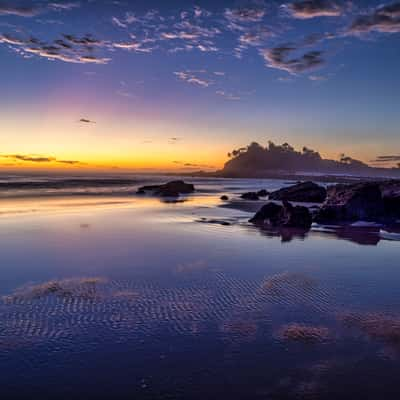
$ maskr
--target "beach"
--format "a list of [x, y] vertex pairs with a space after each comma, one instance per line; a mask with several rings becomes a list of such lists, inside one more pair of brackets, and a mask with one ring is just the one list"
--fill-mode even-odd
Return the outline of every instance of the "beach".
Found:
[[[385, 386], [393, 397], [400, 392], [396, 383], [400, 334], [400, 297], [398, 293], [398, 235], [375, 227], [338, 228], [314, 225], [309, 232], [261, 230], [247, 222], [254, 213], [238, 194], [251, 190], [274, 190], [292, 183], [274, 180], [194, 179], [196, 191], [175, 201], [150, 195], [135, 195], [137, 187], [145, 183], [164, 182], [166, 177], [131, 177], [137, 183], [90, 188], [67, 188], [59, 195], [46, 185], [35, 192], [13, 188], [2, 194], [0, 221], [2, 278], [0, 284], [0, 384], [5, 398], [57, 397], [106, 398], [110, 396], [151, 399], [250, 398], [314, 398], [329, 399], [352, 395], [365, 398], [377, 398]], [[254, 210], [266, 202], [261, 200], [251, 205]], [[220, 201], [220, 195], [229, 195], [230, 202]], [[375, 379], [365, 380], [372, 373]]]

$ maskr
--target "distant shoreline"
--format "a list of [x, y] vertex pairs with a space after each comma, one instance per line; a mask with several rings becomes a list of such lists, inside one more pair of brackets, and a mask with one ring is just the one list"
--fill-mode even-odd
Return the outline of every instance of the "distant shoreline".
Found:
[[329, 183], [353, 183], [361, 181], [377, 181], [396, 180], [400, 180], [400, 178], [389, 176], [356, 176], [327, 174], [315, 175], [288, 173], [265, 173], [253, 174], [252, 176], [236, 174], [223, 174], [216, 172], [208, 173], [210, 172], [196, 171], [198, 172], [186, 173], [167, 173], [166, 176], [181, 176], [197, 178], [209, 178], [232, 179], [263, 179], [284, 180], [293, 181], [293, 183], [300, 181], [311, 181]]

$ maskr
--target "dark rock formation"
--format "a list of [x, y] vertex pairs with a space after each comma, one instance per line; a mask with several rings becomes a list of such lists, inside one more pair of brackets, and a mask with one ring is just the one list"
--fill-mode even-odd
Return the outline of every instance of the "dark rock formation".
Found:
[[242, 199], [254, 201], [259, 200], [259, 197], [257, 193], [255, 192], [248, 192], [241, 195], [241, 197]]
[[228, 201], [229, 199], [229, 197], [225, 195], [224, 195], [219, 198], [223, 201]]
[[144, 190], [140, 189], [136, 192], [136, 194], [141, 195], [147, 194], [146, 193]]
[[319, 223], [331, 223], [355, 221], [359, 220], [366, 221], [376, 221], [385, 218], [385, 209], [381, 189], [379, 183], [366, 182], [348, 185], [337, 185], [329, 187], [327, 193], [327, 199], [315, 217], [315, 221]]
[[257, 193], [258, 196], [261, 197], [266, 197], [270, 194], [269, 193], [267, 190], [263, 189], [261, 191], [260, 189]]
[[312, 202], [321, 203], [325, 201], [327, 193], [325, 188], [316, 184], [312, 182], [303, 182], [289, 187], [283, 188], [274, 192], [270, 193], [269, 199], [274, 200], [283, 200], [299, 202]]
[[380, 184], [380, 188], [382, 193], [383, 203], [384, 201], [385, 214], [389, 217], [400, 219], [400, 181], [396, 180], [387, 181]]
[[172, 181], [162, 185], [158, 185], [144, 186], [138, 189], [138, 192], [145, 192], [150, 191], [159, 196], [164, 197], [177, 197], [181, 194], [187, 194], [191, 193], [195, 191], [194, 185], [186, 183], [180, 180]]
[[312, 219], [310, 212], [306, 207], [298, 206], [294, 206], [285, 200], [282, 205], [271, 202], [263, 206], [249, 222], [250, 222], [256, 225], [266, 225], [274, 227], [284, 227], [308, 229], [311, 227]]

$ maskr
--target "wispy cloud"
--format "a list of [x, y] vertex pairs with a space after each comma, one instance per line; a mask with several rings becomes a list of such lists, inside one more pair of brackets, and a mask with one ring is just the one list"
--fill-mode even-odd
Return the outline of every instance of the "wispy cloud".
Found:
[[77, 8], [78, 8], [82, 5], [78, 2], [53, 2], [48, 4], [48, 7], [51, 9], [59, 11], [76, 9]]
[[281, 46], [270, 49], [264, 49], [260, 51], [261, 54], [264, 58], [268, 67], [285, 71], [292, 74], [302, 73], [319, 67], [324, 64], [323, 53], [322, 51], [308, 51], [297, 56], [291, 56], [293, 52], [298, 51], [297, 47], [288, 45], [290, 46]]
[[289, 4], [285, 4], [283, 7], [287, 9], [292, 16], [299, 19], [307, 19], [319, 17], [336, 17], [342, 15], [343, 11], [343, 7], [336, 2], [331, 0], [301, 0]]
[[69, 63], [90, 64], [106, 64], [112, 59], [99, 56], [94, 54], [94, 49], [102, 47], [105, 43], [96, 39], [89, 35], [79, 37], [68, 34], [50, 43], [42, 41], [32, 36], [25, 38], [16, 37], [8, 34], [0, 34], [0, 43], [7, 44], [14, 46], [19, 53], [23, 55], [34, 55], [48, 59], [61, 61]]
[[144, 42], [136, 41], [133, 37], [132, 40], [128, 42], [121, 42], [113, 43], [112, 45], [114, 48], [131, 51], [139, 53], [150, 53], [155, 49], [152, 47], [144, 47], [146, 46], [146, 42]]
[[249, 23], [260, 22], [264, 17], [266, 13], [266, 10], [263, 2], [253, 2], [245, 6], [231, 9], [231, 8], [226, 9], [224, 14], [226, 19], [230, 22], [235, 24], [242, 23]]
[[207, 79], [203, 77], [196, 76], [193, 72], [189, 71], [177, 71], [179, 72], [174, 72], [174, 73], [180, 80], [185, 82], [203, 87], [208, 87], [215, 83], [211, 80]]
[[203, 168], [212, 169], [216, 167], [211, 165], [206, 164], [196, 163], [180, 161], [173, 161], [174, 164], [181, 165], [183, 169], [184, 168], [192, 169], [195, 168]]
[[82, 162], [77, 160], [60, 160], [55, 157], [51, 156], [36, 155], [28, 154], [4, 154], [6, 155], [0, 155], [1, 159], [2, 158], [10, 159], [17, 162], [38, 163], [40, 164], [45, 163], [57, 163], [71, 165], [86, 165]]
[[70, 165], [85, 165], [87, 164], [80, 161], [74, 160], [56, 160], [57, 163], [65, 164]]
[[170, 144], [174, 144], [172, 145], [176, 144], [182, 140], [182, 138], [178, 137], [172, 137], [168, 139], [168, 143]]
[[400, 155], [383, 155], [381, 156], [377, 156], [376, 159], [370, 161], [373, 163], [389, 163], [400, 162]]
[[2, 2], [0, 5], [0, 16], [16, 16], [29, 18], [30, 17], [34, 17], [47, 11], [62, 11], [71, 10], [75, 8], [80, 8], [80, 2], [51, 2], [46, 5], [36, 2], [40, 4], [29, 6], [23, 6]]
[[231, 93], [221, 90], [219, 90], [215, 92], [217, 95], [222, 97], [228, 100], [237, 101], [241, 99], [242, 98], [238, 95], [235, 95]]
[[82, 118], [78, 121], [81, 123], [88, 124], [95, 124], [96, 122], [86, 118]]
[[7, 155], [1, 155], [1, 157], [6, 158], [12, 159], [16, 161], [20, 161], [38, 163], [46, 163], [55, 161], [56, 159], [55, 157], [51, 157], [35, 155], [12, 154], [11, 154]]
[[29, 17], [33, 17], [38, 15], [43, 12], [43, 8], [35, 6], [28, 7], [24, 7], [15, 5], [7, 4], [0, 4], [0, 16], [10, 16]]
[[391, 33], [396, 33], [400, 32], [400, 2], [399, 2], [379, 7], [367, 14], [359, 16], [353, 21], [348, 31], [349, 34], [360, 35], [372, 32]]

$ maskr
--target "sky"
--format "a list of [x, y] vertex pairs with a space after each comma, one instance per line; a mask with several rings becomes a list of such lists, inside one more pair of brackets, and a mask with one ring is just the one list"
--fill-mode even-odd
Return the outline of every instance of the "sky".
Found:
[[400, 2], [320, 0], [277, 1], [215, 1], [140, 0], [0, 1], [0, 169], [96, 169], [152, 171], [215, 169], [222, 167], [229, 151], [256, 141], [264, 145], [270, 140], [279, 143], [288, 142], [299, 150], [304, 146], [318, 150], [323, 156], [338, 159], [342, 152], [371, 164], [390, 167], [400, 162]]

